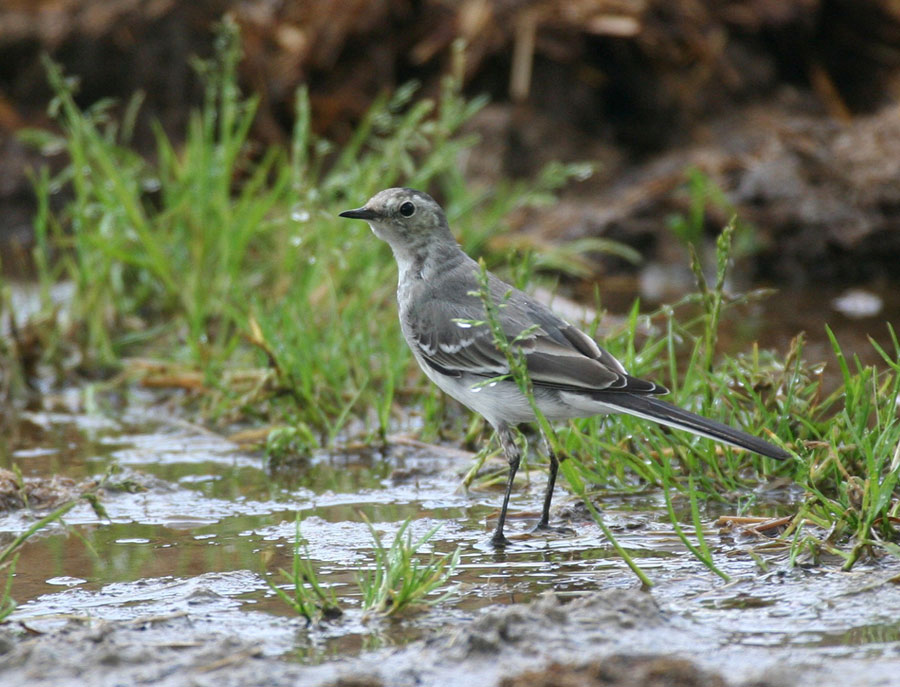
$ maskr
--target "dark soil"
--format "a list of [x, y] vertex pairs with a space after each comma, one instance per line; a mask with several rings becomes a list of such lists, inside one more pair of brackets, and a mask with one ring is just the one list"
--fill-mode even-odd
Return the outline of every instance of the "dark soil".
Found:
[[[891, 0], [703, 0], [484, 2], [262, 3], [221, 0], [40, 0], [0, 2], [0, 239], [7, 273], [27, 265], [33, 200], [26, 169], [42, 164], [61, 165], [62, 159], [41, 157], [15, 137], [25, 127], [53, 127], [45, 113], [50, 94], [39, 58], [44, 51], [80, 78], [82, 106], [110, 96], [124, 102], [138, 89], [147, 94], [135, 144], [150, 151], [152, 119], [176, 136], [202, 95], [189, 59], [211, 55], [216, 22], [227, 12], [241, 25], [245, 58], [240, 68], [244, 89], [262, 97], [254, 137], [264, 144], [286, 143], [293, 117], [293, 94], [299, 83], [309, 84], [316, 131], [341, 142], [377, 94], [415, 77], [431, 95], [452, 63], [452, 41], [466, 40], [464, 75], [468, 93], [489, 92], [495, 104], [471, 125], [484, 134], [485, 145], [466, 162], [473, 183], [532, 174], [547, 159], [589, 159], [602, 164], [598, 176], [570, 193], [558, 208], [519, 219], [524, 229], [556, 238], [601, 234], [631, 243], [650, 261], [670, 261], [665, 218], [688, 207], [684, 170], [690, 166], [705, 171], [724, 192], [730, 204], [705, 218], [710, 236], [735, 212], [757, 227], [761, 248], [749, 262], [754, 276], [790, 286], [827, 279], [848, 283], [895, 280], [900, 248], [900, 133], [897, 110], [900, 81], [900, 9]], [[603, 264], [605, 272], [628, 268], [614, 261]]]
[[613, 655], [606, 659], [577, 666], [554, 663], [542, 670], [525, 672], [515, 677], [505, 678], [499, 682], [499, 687], [725, 687], [725, 682], [720, 676], [700, 670], [692, 662], [667, 656], [641, 656]]

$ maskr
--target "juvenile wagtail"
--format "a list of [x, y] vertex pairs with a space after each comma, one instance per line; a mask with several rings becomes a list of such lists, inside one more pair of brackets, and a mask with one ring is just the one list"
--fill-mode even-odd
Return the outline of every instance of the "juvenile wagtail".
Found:
[[[363, 207], [340, 213], [340, 217], [365, 220], [376, 236], [390, 244], [399, 269], [397, 296], [402, 333], [424, 373], [447, 394], [481, 415], [494, 427], [509, 465], [508, 479], [498, 522], [491, 540], [496, 547], [505, 545], [504, 527], [509, 498], [521, 455], [512, 427], [536, 420], [530, 404], [510, 375], [492, 384], [483, 382], [510, 374], [506, 355], [495, 346], [490, 326], [485, 323], [486, 313], [479, 295], [479, 265], [463, 252], [452, 234], [443, 210], [428, 194], [408, 188], [391, 188], [374, 195]], [[759, 438], [659, 400], [657, 396], [668, 392], [664, 386], [629, 375], [622, 364], [590, 337], [523, 292], [489, 274], [489, 296], [498, 307], [499, 323], [510, 342], [524, 332], [530, 333], [514, 344], [522, 349], [537, 406], [550, 422], [610, 413], [626, 413], [776, 459], [789, 458], [789, 453]], [[549, 450], [549, 476], [538, 529], [548, 529], [549, 511], [558, 468], [558, 458]]]

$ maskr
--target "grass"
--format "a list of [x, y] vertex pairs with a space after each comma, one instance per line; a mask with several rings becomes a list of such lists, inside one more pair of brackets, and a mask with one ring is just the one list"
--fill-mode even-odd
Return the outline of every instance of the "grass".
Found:
[[[0, 402], [7, 403], [16, 395], [20, 394], [23, 390], [22, 371], [24, 361], [20, 361], [15, 352], [15, 333], [8, 337], [0, 336]], [[15, 326], [17, 321], [11, 316], [7, 317], [7, 313], [11, 313], [10, 297], [8, 288], [4, 282], [2, 272], [2, 258], [0, 258], [0, 321], [6, 320]], [[5, 429], [5, 420], [0, 420], [0, 429]]]
[[21, 548], [32, 536], [56, 522], [62, 522], [63, 516], [79, 503], [80, 499], [74, 499], [63, 504], [48, 514], [39, 519], [17, 536], [0, 553], [0, 571], [7, 569], [6, 581], [0, 594], [0, 623], [13, 613], [16, 607], [15, 601], [11, 595], [11, 589], [16, 567], [18, 560], [18, 553]]
[[797, 524], [792, 559], [803, 549], [812, 551], [825, 550], [844, 559], [844, 570], [851, 569], [865, 551], [884, 551], [900, 557], [897, 525], [900, 521], [900, 501], [897, 497], [898, 471], [900, 467], [900, 418], [897, 411], [900, 406], [900, 343], [894, 329], [888, 324], [894, 350], [889, 353], [872, 341], [889, 371], [880, 374], [875, 368], [864, 366], [857, 359], [848, 361], [831, 329], [827, 330], [843, 379], [842, 388], [823, 400], [810, 424], [817, 450], [814, 458], [807, 463], [801, 481], [808, 495], [803, 507], [804, 521]]
[[341, 616], [342, 612], [332, 589], [327, 589], [320, 583], [309, 556], [307, 542], [301, 537], [301, 517], [298, 511], [295, 522], [295, 533], [291, 572], [279, 569], [280, 575], [290, 583], [290, 594], [282, 588], [277, 586], [267, 575], [264, 579], [269, 588], [286, 604], [310, 623], [319, 622], [322, 618], [333, 619]]
[[[509, 341], [498, 321], [498, 309], [504, 305], [489, 302], [484, 263], [480, 293], [497, 348], [506, 354], [511, 374], [531, 402], [539, 427], [561, 455], [579, 456], [580, 460], [562, 462], [561, 470], [573, 492], [585, 498], [591, 514], [617, 552], [647, 587], [652, 583], [606, 527], [585, 484], [603, 484], [604, 490], [637, 491], [650, 484], [663, 489], [671, 525], [690, 553], [727, 582], [728, 576], [715, 563], [715, 556], [704, 536], [701, 504], [728, 499], [779, 476], [788, 476], [807, 492], [784, 540], [793, 563], [802, 552], [826, 551], [842, 558], [848, 571], [864, 552], [900, 555], [896, 525], [900, 522], [897, 474], [900, 462], [900, 342], [888, 323], [893, 348], [890, 352], [872, 342], [888, 369], [884, 373], [855, 361], [852, 369], [831, 330], [827, 330], [843, 381], [839, 389], [823, 398], [823, 382], [802, 359], [802, 336], [796, 339], [785, 359], [754, 349], [753, 354], [717, 362], [716, 345], [724, 311], [742, 300], [728, 298], [725, 288], [735, 222], [725, 227], [717, 242], [715, 282], [708, 284], [694, 252], [692, 262], [699, 290], [691, 299], [699, 313], [694, 321], [679, 322], [675, 308], [664, 308], [646, 319], [666, 323], [660, 334], [645, 337], [642, 346], [637, 348], [638, 307], [634, 308], [625, 330], [605, 342], [635, 375], [667, 380], [676, 404], [745, 428], [797, 452], [796, 460], [781, 463], [628, 417], [600, 417], [574, 421], [557, 433], [534, 404], [524, 359], [515, 344], [528, 330]], [[680, 496], [687, 500], [693, 539], [686, 532], [672, 501]], [[685, 355], [685, 341], [693, 342]], [[676, 365], [686, 356], [687, 365]]]
[[[0, 551], [0, 571], [7, 570], [5, 583], [0, 594], [0, 623], [15, 611], [16, 604], [11, 594], [12, 584], [20, 550], [30, 538], [55, 523], [64, 524], [64, 516], [82, 501], [86, 501], [92, 508], [98, 517], [108, 518], [105, 510], [97, 496], [97, 491], [102, 487], [107, 486], [110, 473], [106, 474], [96, 487], [81, 494], [76, 498], [69, 499], [50, 512], [38, 519], [18, 535]], [[26, 500], [26, 508], [28, 505], [26, 493], [22, 488], [22, 495]], [[18, 481], [22, 481], [21, 473], [16, 471]], [[79, 536], [86, 545], [90, 547], [84, 539]]]
[[[91, 374], [128, 367], [131, 356], [156, 356], [165, 365], [202, 374], [198, 409], [210, 423], [243, 421], [276, 427], [267, 446], [271, 461], [280, 462], [353, 437], [379, 443], [414, 411], [421, 415], [412, 424], [422, 436], [474, 442], [482, 427], [424, 383], [403, 342], [394, 306], [396, 273], [387, 248], [359, 224], [341, 222], [336, 213], [361, 204], [379, 189], [399, 183], [425, 189], [439, 196], [464, 248], [520, 286], [534, 282], [537, 268], [565, 267], [576, 276], [585, 264], [571, 259], [574, 250], [602, 248], [633, 259], [630, 252], [603, 243], [564, 247], [551, 254], [493, 252], [490, 238], [506, 230], [505, 219], [514, 209], [551, 203], [558, 188], [589, 173], [587, 166], [551, 164], [533, 181], [500, 181], [492, 188], [472, 189], [460, 175], [459, 154], [477, 142], [462, 127], [486, 102], [461, 95], [461, 48], [437, 98], [420, 97], [414, 83], [378, 98], [349, 141], [339, 147], [313, 134], [309, 95], [302, 87], [295, 97], [295, 125], [287, 148], [260, 149], [250, 138], [257, 101], [240, 93], [235, 79], [239, 55], [236, 27], [224, 23], [214, 59], [196, 63], [206, 85], [205, 98], [178, 144], [157, 127], [155, 153], [145, 160], [129, 144], [140, 97], [117, 109], [108, 101], [81, 110], [73, 98], [78, 85], [48, 61], [48, 77], [56, 95], [51, 109], [62, 133], [30, 132], [26, 138], [45, 149], [65, 149], [71, 163], [56, 177], [42, 171], [33, 175], [37, 199], [35, 259], [45, 304], [32, 324], [40, 326], [38, 362], [25, 364], [13, 341], [0, 342], [5, 388], [22, 388], [34, 370], [54, 370], [62, 380], [72, 359]], [[770, 480], [787, 477], [805, 490], [784, 541], [794, 562], [824, 552], [837, 554], [849, 569], [865, 554], [900, 556], [897, 537], [900, 424], [897, 419], [900, 349], [893, 331], [893, 350], [878, 349], [885, 367], [867, 367], [846, 356], [832, 335], [833, 356], [842, 374], [838, 389], [826, 394], [819, 361], [805, 362], [801, 336], [785, 354], [755, 349], [733, 358], [719, 355], [719, 331], [729, 312], [754, 296], [730, 296], [724, 286], [730, 258], [752, 244], [752, 228], [733, 222], [719, 238], [714, 276], [708, 283], [695, 257], [698, 291], [678, 303], [645, 314], [636, 302], [623, 326], [601, 340], [635, 374], [670, 386], [671, 402], [769, 438], [797, 452], [797, 460], [778, 463], [627, 417], [578, 419], [558, 428], [542, 427], [570, 460], [563, 464], [570, 486], [590, 501], [609, 491], [628, 493], [652, 486], [668, 490], [671, 517], [693, 554], [715, 570], [714, 553], [700, 531], [705, 503], [727, 503]], [[690, 173], [691, 214], [672, 227], [690, 244], [697, 242], [707, 204], [730, 208], [698, 173]], [[60, 279], [75, 284], [66, 326], [50, 299], [50, 286]], [[65, 189], [69, 199], [59, 211], [55, 196]], [[6, 293], [0, 283], [0, 307], [8, 310]], [[687, 519], [675, 506], [689, 503]], [[597, 334], [600, 315], [588, 328]]]
[[436, 525], [414, 542], [408, 530], [411, 520], [406, 520], [399, 528], [389, 548], [383, 545], [379, 535], [370, 522], [365, 520], [373, 537], [375, 558], [372, 570], [361, 572], [358, 578], [364, 609], [380, 615], [393, 615], [411, 606], [440, 603], [448, 594], [426, 600], [429, 594], [446, 584], [458, 564], [460, 553], [459, 547], [452, 553], [437, 557], [433, 555], [424, 563], [416, 557], [417, 552], [433, 537], [441, 525]]
[[[119, 366], [131, 354], [168, 349], [168, 360], [200, 367], [216, 402], [211, 411], [280, 417], [286, 424], [309, 427], [323, 445], [332, 442], [352, 419], [362, 419], [374, 435], [385, 436], [398, 395], [408, 396], [410, 365], [393, 311], [396, 276], [386, 248], [369, 236], [366, 228], [338, 220], [338, 211], [358, 205], [379, 189], [401, 183], [439, 193], [468, 250], [481, 250], [514, 208], [548, 202], [569, 178], [587, 173], [584, 165], [551, 165], [533, 182], [507, 182], [479, 192], [468, 188], [461, 177], [457, 157], [476, 140], [459, 131], [486, 100], [462, 98], [458, 77], [449, 74], [438, 99], [418, 98], [414, 82], [377, 99], [351, 139], [340, 150], [312, 133], [309, 94], [301, 87], [295, 98], [296, 121], [289, 148], [260, 150], [248, 138], [258, 101], [240, 96], [235, 75], [239, 52], [236, 28], [226, 21], [220, 33], [217, 57], [197, 65], [206, 83], [205, 103], [190, 119], [183, 144], [177, 145], [157, 127], [153, 162], [140, 157], [128, 147], [132, 125], [115, 121], [109, 101], [81, 111], [74, 102], [75, 83], [48, 61], [48, 77], [56, 95], [52, 111], [64, 133], [59, 137], [31, 132], [32, 143], [65, 149], [72, 163], [55, 178], [36, 174], [35, 185], [41, 210], [35, 218], [36, 260], [43, 285], [64, 278], [76, 284], [70, 317], [79, 324], [73, 342], [85, 367]], [[271, 373], [256, 395], [240, 398], [223, 381], [223, 368], [262, 366]], [[73, 196], [62, 212], [50, 212], [50, 197], [64, 187]], [[128, 106], [125, 122], [132, 122], [134, 105]], [[47, 354], [66, 355], [56, 346]]]
[[[461, 551], [457, 548], [453, 553], [437, 557], [433, 555], [424, 563], [417, 555], [439, 529], [440, 525], [435, 526], [414, 542], [408, 530], [411, 520], [407, 520], [401, 524], [389, 547], [384, 547], [379, 534], [368, 520], [363, 516], [372, 535], [374, 558], [371, 568], [358, 573], [357, 582], [363, 610], [381, 616], [392, 616], [417, 606], [435, 604], [445, 599], [450, 592], [433, 598], [426, 598], [449, 581], [458, 563]], [[337, 619], [343, 614], [333, 590], [325, 588], [319, 581], [305, 542], [300, 535], [300, 517], [297, 513], [292, 570], [279, 569], [280, 575], [290, 583], [290, 594], [266, 577], [266, 583], [281, 600], [310, 623], [323, 619]]]
[[[558, 435], [564, 450], [581, 458], [575, 464], [584, 483], [604, 485], [604, 491], [637, 491], [649, 484], [664, 488], [671, 524], [692, 554], [723, 578], [703, 537], [700, 511], [703, 503], [732, 501], [735, 493], [746, 493], [765, 482], [784, 476], [803, 488], [805, 493], [783, 542], [790, 550], [790, 562], [825, 551], [841, 558], [845, 569], [850, 569], [863, 554], [900, 556], [897, 527], [900, 504], [897, 486], [897, 469], [900, 465], [900, 342], [888, 323], [893, 350], [885, 350], [872, 341], [884, 363], [884, 370], [847, 360], [836, 337], [827, 330], [841, 375], [841, 385], [827, 396], [820, 366], [803, 361], [803, 336], [798, 336], [784, 358], [754, 348], [750, 353], [730, 359], [712, 355], [723, 310], [732, 306], [723, 291], [730, 248], [728, 227], [719, 238], [716, 285], [707, 286], [698, 272], [700, 314], [696, 321], [679, 322], [675, 308], [665, 308], [640, 319], [635, 308], [625, 330], [606, 342], [635, 374], [663, 380], [672, 390], [672, 402], [763, 436], [796, 452], [795, 460], [780, 463], [627, 417], [575, 420]], [[673, 505], [673, 498], [687, 499], [694, 541], [689, 540]], [[639, 319], [662, 325], [638, 347], [636, 332]], [[675, 363], [686, 358], [678, 374]]]

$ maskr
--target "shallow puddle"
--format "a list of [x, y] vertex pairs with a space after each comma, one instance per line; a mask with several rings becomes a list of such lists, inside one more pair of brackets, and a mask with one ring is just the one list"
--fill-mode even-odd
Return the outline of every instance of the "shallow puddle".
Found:
[[[398, 442], [385, 449], [317, 453], [292, 473], [269, 474], [260, 455], [243, 451], [223, 438], [171, 416], [159, 397], [136, 391], [115, 414], [68, 412], [80, 405], [74, 396], [54, 404], [55, 412], [26, 412], [0, 467], [17, 466], [26, 478], [65, 475], [77, 481], [98, 476], [117, 465], [115, 480], [131, 484], [131, 491], [106, 492], [101, 499], [109, 519], [99, 518], [86, 502], [27, 543], [21, 553], [11, 593], [19, 604], [9, 626], [51, 634], [76, 620], [88, 625], [100, 621], [154, 628], [153, 642], [168, 647], [205, 645], [211, 636], [252, 645], [261, 655], [320, 665], [358, 655], [361, 662], [377, 648], [402, 646], [445, 629], [469, 627], [489, 607], [531, 601], [548, 589], [567, 597], [603, 589], [635, 594], [636, 580], [590, 520], [574, 516], [566, 522], [571, 534], [525, 535], [536, 521], [545, 475], [534, 469], [514, 492], [509, 529], [523, 535], [507, 550], [497, 553], [486, 544], [501, 495], [497, 490], [463, 492], [460, 481], [472, 458], [463, 451]], [[706, 534], [720, 566], [735, 580], [727, 585], [692, 558], [672, 531], [660, 494], [652, 493], [603, 500], [606, 521], [656, 584], [650, 593], [662, 616], [630, 644], [636, 651], [681, 652], [736, 679], [750, 679], [782, 662], [868, 661], [875, 677], [897, 670], [900, 653], [900, 596], [896, 588], [900, 565], [894, 558], [843, 574], [830, 567], [788, 569], [783, 548], [759, 554], [768, 571], [762, 571], [746, 550], [760, 544], [710, 530]], [[373, 564], [373, 542], [363, 514], [387, 542], [407, 518], [414, 538], [440, 524], [429, 550], [445, 554], [461, 547], [461, 561], [452, 579], [450, 597], [427, 610], [387, 621], [361, 613], [356, 575]], [[297, 511], [302, 515], [302, 531], [323, 583], [334, 588], [346, 614], [340, 619], [309, 628], [274, 596], [263, 577], [290, 566]], [[35, 522], [27, 510], [0, 514], [0, 544]], [[571, 649], [593, 646], [589, 628], [581, 621], [568, 631]], [[558, 516], [579, 512], [563, 490], [557, 494]]]

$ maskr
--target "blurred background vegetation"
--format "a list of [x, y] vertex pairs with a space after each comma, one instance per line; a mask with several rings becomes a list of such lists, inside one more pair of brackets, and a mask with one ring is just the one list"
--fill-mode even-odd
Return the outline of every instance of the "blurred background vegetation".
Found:
[[[411, 0], [306, 2], [142, 0], [3, 0], [0, 4], [0, 234], [7, 273], [28, 260], [33, 239], [34, 192], [25, 170], [48, 164], [56, 170], [67, 163], [63, 149], [33, 149], [17, 135], [25, 127], [59, 130], [46, 108], [54, 94], [39, 57], [45, 53], [80, 82], [74, 100], [83, 108], [112, 97], [112, 112], [122, 115], [135, 92], [143, 93], [130, 140], [140, 155], [154, 155], [156, 122], [177, 148], [184, 142], [191, 110], [203, 102], [205, 86], [192, 62], [213, 56], [216, 24], [227, 13], [240, 28], [243, 59], [236, 67], [239, 86], [259, 99], [247, 140], [261, 154], [269, 145], [288, 146], [297, 114], [295, 93], [300, 84], [308, 89], [311, 131], [339, 145], [349, 141], [376, 98], [414, 80], [421, 84], [416, 97], [438, 97], [442, 77], [453, 69], [455, 40], [466, 43], [459, 75], [463, 96], [489, 95], [490, 103], [464, 124], [481, 138], [460, 160], [468, 184], [488, 188], [502, 178], [531, 178], [550, 160], [593, 162], [593, 178], [567, 190], [565, 200], [551, 209], [522, 211], [506, 221], [536, 243], [602, 236], [639, 248], [647, 264], [684, 261], [665, 219], [691, 211], [686, 169], [701, 171], [729, 202], [709, 206], [699, 228], [714, 236], [735, 211], [758, 231], [747, 275], [789, 285], [833, 282], [860, 284], [894, 277], [900, 252], [900, 120], [895, 109], [900, 92], [900, 10], [891, 0], [542, 0], [526, 2]], [[597, 256], [596, 271], [631, 274], [638, 268], [616, 256]], [[651, 296], [672, 283], [665, 279], [648, 287]]]

